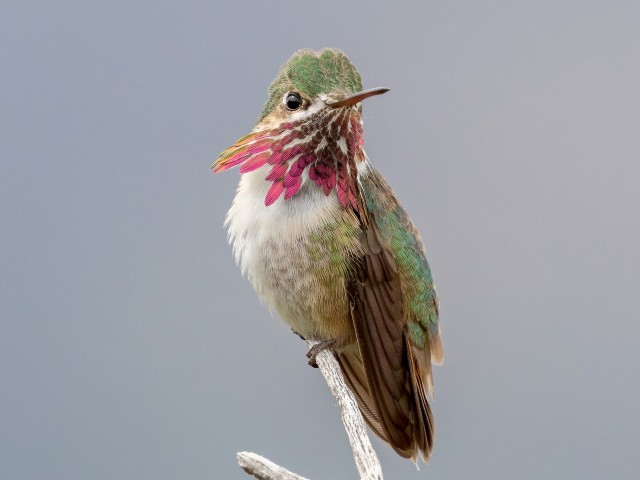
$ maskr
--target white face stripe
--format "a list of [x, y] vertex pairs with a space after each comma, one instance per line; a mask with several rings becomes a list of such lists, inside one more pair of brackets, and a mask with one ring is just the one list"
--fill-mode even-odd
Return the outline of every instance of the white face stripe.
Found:
[[[325, 101], [326, 100], [322, 98], [327, 96], [325, 95], [320, 95], [318, 99], [317, 99], [306, 109], [294, 112], [290, 115], [289, 120], [295, 122], [299, 121], [304, 120], [318, 112], [323, 108], [326, 107]], [[288, 92], [283, 98], [283, 104], [286, 102], [286, 98], [290, 92]]]

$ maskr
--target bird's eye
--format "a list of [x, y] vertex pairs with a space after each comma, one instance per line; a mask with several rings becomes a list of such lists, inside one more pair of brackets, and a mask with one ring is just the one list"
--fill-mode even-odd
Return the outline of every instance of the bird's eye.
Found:
[[302, 100], [300, 96], [296, 93], [289, 93], [285, 98], [284, 103], [287, 109], [291, 111], [294, 111], [299, 109], [302, 105]]

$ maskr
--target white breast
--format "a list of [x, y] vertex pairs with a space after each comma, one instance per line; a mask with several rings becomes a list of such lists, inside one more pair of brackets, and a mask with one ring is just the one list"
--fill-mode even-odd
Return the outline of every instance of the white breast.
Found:
[[284, 244], [292, 242], [297, 238], [304, 237], [315, 231], [339, 214], [340, 205], [335, 194], [325, 196], [321, 189], [312, 182], [305, 178], [300, 189], [293, 199], [285, 200], [283, 194], [271, 206], [265, 206], [264, 200], [272, 183], [264, 180], [271, 166], [265, 166], [255, 171], [242, 174], [235, 197], [226, 217], [225, 225], [228, 229], [229, 240], [233, 248], [235, 258], [244, 275], [251, 276], [252, 260], [255, 251], [267, 242], [273, 242]]
[[266, 166], [259, 169], [242, 175], [235, 198], [226, 218], [226, 224], [236, 260], [243, 274], [250, 280], [263, 302], [290, 322], [287, 309], [292, 307], [286, 297], [296, 285], [300, 285], [301, 277], [308, 269], [310, 260], [306, 242], [309, 236], [340, 215], [341, 207], [334, 191], [326, 197], [322, 190], [307, 178], [303, 180], [302, 186], [294, 198], [285, 200], [283, 195], [270, 206], [265, 206], [265, 197], [272, 183], [264, 180], [270, 167]]

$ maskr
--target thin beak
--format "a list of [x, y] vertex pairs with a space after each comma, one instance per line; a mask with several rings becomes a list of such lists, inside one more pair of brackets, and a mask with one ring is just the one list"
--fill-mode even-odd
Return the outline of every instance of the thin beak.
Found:
[[369, 97], [377, 95], [383, 94], [389, 91], [389, 88], [383, 87], [377, 87], [379, 88], [374, 88], [355, 93], [341, 100], [334, 102], [325, 102], [327, 106], [337, 108], [354, 105]]

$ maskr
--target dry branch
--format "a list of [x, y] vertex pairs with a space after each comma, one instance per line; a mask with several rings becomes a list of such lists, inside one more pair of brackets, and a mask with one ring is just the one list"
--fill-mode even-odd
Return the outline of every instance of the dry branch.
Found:
[[[361, 480], [383, 480], [381, 466], [369, 439], [364, 421], [353, 395], [347, 386], [338, 363], [332, 352], [326, 349], [317, 354], [316, 361], [332, 393], [338, 401], [344, 426], [352, 448], [354, 458]], [[261, 480], [306, 480], [291, 472], [256, 454], [247, 452], [239, 452], [238, 461], [241, 467], [248, 473]], [[310, 347], [318, 342], [308, 342]]]
[[261, 456], [251, 452], [238, 452], [237, 459], [240, 466], [244, 471], [260, 480], [308, 480], [303, 477], [297, 475]]

